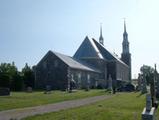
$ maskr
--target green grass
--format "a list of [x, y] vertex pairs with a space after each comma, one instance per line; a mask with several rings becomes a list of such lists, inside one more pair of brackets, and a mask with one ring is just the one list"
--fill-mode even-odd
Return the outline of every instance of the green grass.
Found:
[[48, 113], [43, 115], [39, 115], [26, 118], [25, 120], [141, 120], [141, 112], [142, 112], [145, 105], [145, 95], [139, 96], [139, 93], [123, 93], [115, 95], [113, 97], [106, 100], [101, 101], [93, 104], [81, 107], [65, 110], [60, 111], [58, 112]]
[[50, 94], [45, 94], [42, 92], [35, 92], [31, 93], [21, 92], [12, 92], [10, 96], [1, 96], [0, 99], [0, 111], [5, 110], [19, 108], [21, 108], [35, 106], [46, 104], [54, 103], [63, 101], [77, 99], [89, 97], [94, 96], [106, 94], [107, 93], [103, 91], [105, 90], [91, 90], [88, 92], [80, 90], [79, 91], [71, 93], [64, 92], [60, 91], [54, 91]]

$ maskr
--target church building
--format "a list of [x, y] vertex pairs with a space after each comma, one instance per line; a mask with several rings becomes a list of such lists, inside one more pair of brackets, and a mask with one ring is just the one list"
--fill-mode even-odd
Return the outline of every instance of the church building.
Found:
[[121, 58], [119, 58], [113, 53], [107, 50], [104, 46], [104, 39], [102, 35], [102, 27], [100, 28], [100, 32], [99, 43], [97, 40], [89, 38], [87, 35], [84, 40], [79, 47], [75, 53], [72, 57], [53, 51], [48, 51], [46, 55], [42, 58], [35, 68], [35, 87], [39, 89], [43, 89], [47, 86], [49, 86], [53, 89], [59, 89], [64, 90], [69, 88], [71, 83], [73, 82], [74, 84], [74, 88], [78, 89], [85, 88], [95, 88], [99, 86], [103, 88], [109, 87], [108, 86], [108, 78], [112, 78], [113, 84], [117, 86], [124, 83], [128, 83], [131, 82], [131, 55], [129, 51], [129, 49], [128, 34], [126, 30], [126, 25], [124, 21], [124, 29], [122, 47], [122, 51]]

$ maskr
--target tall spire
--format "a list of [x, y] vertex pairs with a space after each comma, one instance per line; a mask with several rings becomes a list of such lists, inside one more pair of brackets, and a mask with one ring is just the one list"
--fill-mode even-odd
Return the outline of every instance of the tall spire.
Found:
[[102, 23], [100, 26], [100, 32], [99, 43], [103, 45], [104, 45], [104, 39], [102, 35]]
[[126, 30], [126, 23], [124, 18], [124, 31], [123, 36], [122, 49], [121, 60], [129, 66], [129, 79], [131, 83], [131, 55], [129, 51], [129, 47], [128, 34]]
[[124, 18], [124, 27], [123, 40], [123, 44], [122, 42], [123, 46], [123, 53], [129, 53], [129, 45], [128, 38], [128, 34], [126, 30], [126, 23]]
[[126, 23], [124, 18], [124, 32], [126, 32]]

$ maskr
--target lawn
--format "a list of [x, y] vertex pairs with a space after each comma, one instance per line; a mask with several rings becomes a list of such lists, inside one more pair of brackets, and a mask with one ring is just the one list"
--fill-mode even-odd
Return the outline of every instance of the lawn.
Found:
[[[120, 93], [122, 94], [117, 94], [113, 97], [106, 100], [102, 101], [89, 105], [71, 109], [59, 111], [59, 112], [48, 113], [43, 115], [39, 115], [31, 117], [29, 117], [23, 120], [141, 120], [141, 112], [142, 112], [145, 105], [145, 95], [140, 96], [140, 94], [138, 93]], [[159, 119], [158, 117], [157, 120]]]
[[78, 91], [71, 93], [66, 92], [62, 91], [54, 91], [50, 94], [45, 94], [42, 92], [35, 92], [31, 93], [21, 92], [12, 92], [10, 96], [0, 96], [0, 111], [5, 110], [19, 108], [21, 108], [35, 106], [46, 104], [54, 103], [63, 101], [77, 99], [89, 97], [94, 96], [100, 95], [107, 94], [104, 90], [91, 90], [87, 92], [83, 90], [78, 90]]

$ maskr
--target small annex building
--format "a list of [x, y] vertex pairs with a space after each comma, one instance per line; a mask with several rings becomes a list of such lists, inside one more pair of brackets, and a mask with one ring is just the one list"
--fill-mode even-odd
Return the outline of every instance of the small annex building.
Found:
[[35, 73], [36, 77], [35, 82], [36, 88], [43, 89], [48, 85], [52, 87], [52, 89], [67, 89], [67, 88], [69, 84], [68, 80], [75, 80], [76, 86], [74, 87], [80, 88], [86, 88], [88, 83], [93, 86], [96, 83], [93, 83], [94, 79], [101, 73], [101, 71], [97, 69], [92, 67], [81, 61], [78, 61], [73, 58], [69, 56], [64, 55], [56, 52], [50, 51], [48, 51], [48, 52], [38, 64], [37, 64]]

